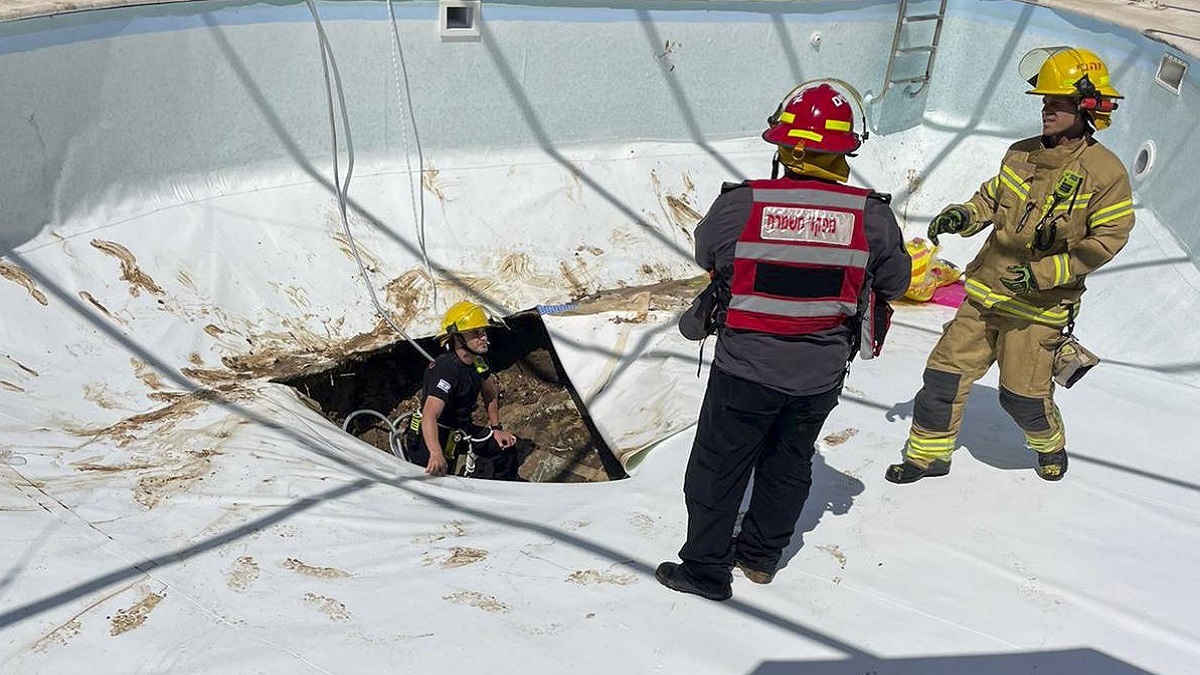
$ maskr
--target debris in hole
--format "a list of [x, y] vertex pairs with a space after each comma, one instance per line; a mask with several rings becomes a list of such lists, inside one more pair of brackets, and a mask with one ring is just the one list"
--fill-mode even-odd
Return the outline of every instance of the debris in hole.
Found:
[[[578, 398], [558, 362], [541, 317], [535, 310], [504, 318], [509, 330], [493, 330], [487, 360], [500, 389], [501, 415], [505, 428], [517, 436], [518, 476], [529, 482], [591, 482], [625, 478], [624, 470], [581, 409]], [[357, 355], [327, 370], [282, 381], [319, 406], [322, 414], [340, 427], [346, 418], [358, 410], [374, 410], [394, 421], [419, 409], [422, 375], [428, 364], [412, 345], [402, 342], [375, 352]], [[352, 420], [348, 432], [384, 451], [389, 453], [389, 428], [376, 417], [361, 414]], [[438, 354], [441, 348], [432, 337], [417, 341], [428, 352]], [[481, 404], [476, 408], [474, 422], [486, 427], [488, 422]]]

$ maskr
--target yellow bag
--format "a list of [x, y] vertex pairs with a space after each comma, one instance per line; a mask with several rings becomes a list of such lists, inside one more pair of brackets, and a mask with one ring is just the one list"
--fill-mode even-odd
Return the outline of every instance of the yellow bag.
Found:
[[905, 294], [906, 299], [922, 302], [929, 301], [938, 287], [956, 282], [961, 276], [961, 272], [952, 264], [937, 257], [936, 253], [938, 248], [922, 238], [917, 237], [906, 242], [906, 248], [912, 260], [912, 274], [909, 287]]

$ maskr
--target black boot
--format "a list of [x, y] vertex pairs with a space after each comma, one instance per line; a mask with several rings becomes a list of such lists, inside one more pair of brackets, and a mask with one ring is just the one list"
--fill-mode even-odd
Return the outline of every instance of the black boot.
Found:
[[681, 564], [672, 562], [663, 562], [657, 568], [655, 574], [657, 580], [663, 585], [675, 591], [699, 595], [708, 599], [718, 601], [726, 600], [732, 597], [731, 582], [726, 582], [723, 586], [708, 584], [702, 584], [693, 579]]
[[890, 465], [884, 475], [887, 481], [897, 484], [905, 484], [914, 482], [923, 478], [930, 477], [944, 476], [948, 474], [950, 469], [950, 462], [945, 460], [932, 460], [926, 468], [922, 468], [906, 460], [901, 463]]
[[1068, 459], [1065, 448], [1054, 452], [1046, 453], [1037, 453], [1038, 466], [1036, 468], [1037, 474], [1046, 481], [1056, 481], [1061, 480], [1067, 471], [1068, 465]]

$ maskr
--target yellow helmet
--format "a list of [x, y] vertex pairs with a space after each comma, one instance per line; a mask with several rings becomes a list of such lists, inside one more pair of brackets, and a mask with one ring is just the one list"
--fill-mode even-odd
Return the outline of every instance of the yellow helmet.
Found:
[[483, 307], [476, 303], [468, 301], [460, 301], [452, 306], [446, 311], [441, 324], [444, 339], [452, 334], [464, 332], [481, 328], [498, 327], [503, 327], [503, 324], [496, 323], [489, 318]]
[[1089, 117], [1100, 130], [1109, 126], [1111, 114], [1118, 106], [1116, 100], [1124, 97], [1111, 85], [1109, 68], [1095, 53], [1087, 49], [1062, 46], [1036, 48], [1027, 52], [1018, 65], [1019, 74], [1033, 87], [1025, 93], [1033, 95], [1069, 96], [1079, 98], [1079, 109]]

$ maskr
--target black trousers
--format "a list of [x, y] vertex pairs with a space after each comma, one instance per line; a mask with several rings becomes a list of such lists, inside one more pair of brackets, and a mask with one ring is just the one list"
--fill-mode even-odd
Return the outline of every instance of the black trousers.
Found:
[[[757, 570], [774, 571], [793, 534], [811, 486], [811, 465], [816, 440], [825, 421], [837, 403], [840, 387], [812, 396], [794, 396], [730, 375], [714, 367], [711, 371], [699, 418], [698, 428], [685, 475], [684, 490], [688, 516], [687, 539], [679, 554], [687, 572], [700, 583], [727, 584], [735, 556]], [[736, 543], [732, 539], [736, 518], [753, 469], [754, 479], [752, 497]]]
[[[466, 477], [501, 480], [516, 480], [518, 476], [518, 458], [514, 449], [503, 450], [486, 428], [472, 425], [462, 431], [467, 433], [459, 442], [458, 452], [465, 455], [469, 450], [474, 452], [473, 460], [468, 463], [463, 474]], [[422, 437], [418, 435], [410, 445], [406, 448], [410, 462], [423, 467], [427, 465], [429, 458], [429, 450]], [[444, 449], [447, 445], [451, 431], [443, 428], [439, 430], [439, 439]], [[470, 437], [479, 438], [486, 437], [484, 441], [470, 441]]]

